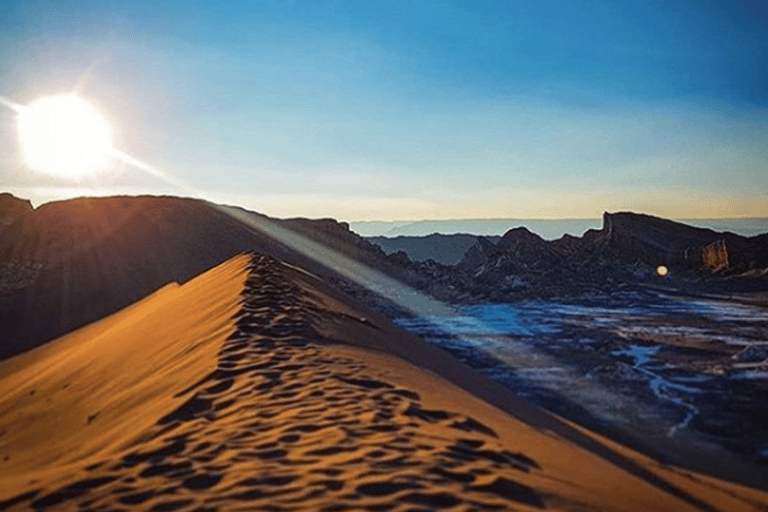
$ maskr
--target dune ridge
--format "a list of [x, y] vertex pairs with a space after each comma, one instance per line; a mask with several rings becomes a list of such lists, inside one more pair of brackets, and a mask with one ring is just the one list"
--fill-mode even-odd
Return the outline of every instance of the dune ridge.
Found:
[[[625, 510], [686, 511], [768, 510], [766, 493], [660, 464], [536, 409], [491, 384], [385, 320], [360, 309], [306, 271], [266, 256], [240, 256], [179, 287], [173, 285], [114, 315], [0, 365], [0, 509], [157, 510], [321, 510], [325, 511], [494, 510]], [[587, 439], [616, 456], [610, 458], [575, 439]]]
[[[0, 496], [5, 496], [17, 485], [47, 472], [53, 480], [66, 476], [69, 470], [108, 456], [137, 441], [138, 437], [155, 423], [158, 414], [183, 401], [184, 396], [174, 396], [188, 385], [188, 379], [202, 376], [215, 360], [226, 338], [234, 329], [230, 318], [239, 311], [247, 258], [240, 257], [220, 266], [184, 285], [170, 284], [132, 306], [0, 365], [0, 479]], [[180, 311], [179, 305], [195, 305]]]

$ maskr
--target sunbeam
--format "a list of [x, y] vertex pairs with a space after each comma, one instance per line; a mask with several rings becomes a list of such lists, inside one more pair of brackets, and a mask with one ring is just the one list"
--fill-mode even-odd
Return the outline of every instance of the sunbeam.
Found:
[[144, 162], [137, 159], [126, 153], [112, 147], [109, 153], [110, 156], [131, 166], [145, 173], [150, 176], [157, 178], [164, 182], [180, 189], [187, 193], [200, 197], [204, 197], [202, 192], [194, 188], [187, 183], [164, 172]]
[[7, 98], [0, 95], [0, 105], [15, 111], [17, 113], [21, 113], [26, 107], [15, 102]]

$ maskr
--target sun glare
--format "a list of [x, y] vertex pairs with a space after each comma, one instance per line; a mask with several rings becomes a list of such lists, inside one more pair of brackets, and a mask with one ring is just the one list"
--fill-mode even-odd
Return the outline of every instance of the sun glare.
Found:
[[30, 168], [54, 176], [77, 179], [93, 174], [105, 166], [112, 148], [112, 131], [107, 123], [94, 107], [71, 93], [41, 99], [21, 110], [18, 121], [19, 134], [23, 158]]

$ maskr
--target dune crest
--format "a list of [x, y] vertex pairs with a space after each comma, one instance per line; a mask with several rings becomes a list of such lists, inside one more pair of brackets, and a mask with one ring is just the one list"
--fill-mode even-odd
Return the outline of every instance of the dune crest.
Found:
[[637, 510], [672, 511], [765, 510], [766, 493], [668, 467], [535, 409], [527, 410], [515, 397], [470, 372], [456, 376], [464, 368], [381, 318], [354, 307], [340, 295], [321, 286], [312, 275], [265, 256], [240, 256], [180, 287], [167, 288], [125, 310], [0, 366], [0, 509], [77, 508], [83, 510], [361, 510], [384, 511], [429, 510]]
[[[0, 365], [0, 478], [21, 481], [42, 471], [89, 463], [112, 454], [133, 443], [155, 423], [159, 414], [182, 402], [185, 397], [177, 394], [188, 386], [188, 380], [201, 377], [215, 367], [218, 353], [227, 337], [233, 330], [231, 319], [239, 310], [247, 257], [242, 256], [222, 265], [183, 286], [169, 285], [122, 311]], [[14, 487], [0, 484], [0, 494], [6, 494]]]

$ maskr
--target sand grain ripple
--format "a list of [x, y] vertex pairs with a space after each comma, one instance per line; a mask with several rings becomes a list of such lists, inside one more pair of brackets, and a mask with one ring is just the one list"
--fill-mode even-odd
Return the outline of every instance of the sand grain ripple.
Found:
[[310, 316], [323, 313], [305, 299], [301, 290], [282, 275], [278, 261], [256, 255], [252, 262], [235, 333], [229, 338], [219, 356], [218, 368], [185, 392], [193, 396], [174, 411], [161, 418], [147, 438], [115, 461], [104, 461], [87, 468], [89, 477], [57, 489], [40, 489], [3, 502], [1, 508], [26, 509], [68, 508], [82, 510], [245, 510], [288, 511], [525, 510], [545, 508], [545, 500], [538, 492], [520, 481], [520, 476], [540, 469], [536, 461], [500, 446], [493, 430], [474, 419], [448, 410], [425, 408], [417, 392], [371, 377], [363, 361], [337, 357], [327, 349], [330, 342], [313, 329]]

